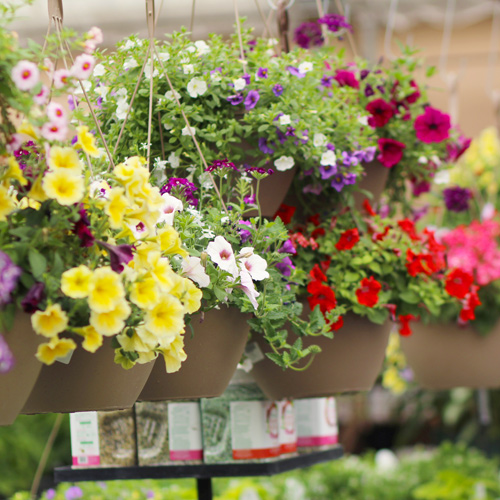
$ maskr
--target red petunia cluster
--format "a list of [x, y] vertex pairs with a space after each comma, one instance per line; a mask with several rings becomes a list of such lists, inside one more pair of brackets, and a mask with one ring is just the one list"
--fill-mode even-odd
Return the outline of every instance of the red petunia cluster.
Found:
[[382, 287], [382, 286], [375, 278], [372, 277], [368, 278], [363, 278], [360, 282], [360, 287], [355, 291], [359, 304], [369, 307], [374, 307], [378, 303], [379, 299], [378, 295]]
[[407, 314], [405, 315], [399, 315], [398, 318], [399, 323], [399, 327], [398, 331], [401, 336], [409, 336], [413, 333], [409, 325], [410, 321], [415, 321], [420, 319], [412, 314]]
[[357, 228], [353, 228], [345, 231], [341, 235], [339, 241], [335, 245], [336, 249], [340, 251], [347, 250], [351, 250], [360, 239], [359, 232]]
[[464, 323], [475, 319], [475, 308], [481, 304], [478, 294], [479, 287], [474, 284], [474, 278], [471, 274], [460, 269], [454, 269], [446, 276], [445, 287], [446, 292], [462, 301], [462, 309], [459, 315], [459, 322]]

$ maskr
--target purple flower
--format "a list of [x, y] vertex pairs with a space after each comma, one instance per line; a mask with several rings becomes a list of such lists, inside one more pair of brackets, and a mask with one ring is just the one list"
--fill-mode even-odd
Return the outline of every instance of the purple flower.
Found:
[[250, 75], [246, 73], [241, 77], [245, 80], [246, 84], [246, 85], [250, 85], [251, 81], [251, 75]]
[[32, 286], [24, 298], [21, 302], [21, 306], [26, 313], [33, 313], [39, 309], [38, 304], [43, 300], [44, 296], [44, 292], [45, 284], [41, 282], [37, 282]]
[[303, 78], [305, 77], [305, 73], [300, 72], [298, 68], [291, 66], [287, 66], [287, 68], [286, 68], [290, 73], [290, 74], [299, 78]]
[[68, 102], [69, 108], [72, 112], [78, 105], [78, 100], [73, 96], [68, 96]]
[[211, 172], [224, 168], [235, 170], [237, 170], [237, 168], [234, 163], [231, 162], [230, 163], [226, 157], [225, 159], [212, 161], [214, 162], [206, 168], [205, 171]]
[[469, 189], [460, 187], [461, 186], [456, 186], [443, 190], [444, 199], [447, 209], [454, 212], [460, 212], [468, 210], [469, 206], [469, 201], [472, 197], [472, 193]]
[[[248, 229], [240, 228], [242, 229], [238, 229], [238, 233], [243, 244], [247, 243], [251, 238], [251, 233]], [[240, 220], [238, 224], [241, 226], [253, 227], [250, 221], [242, 220]]]
[[266, 68], [259, 67], [256, 74], [257, 78], [262, 78], [264, 79], [268, 77], [268, 69]]
[[73, 230], [78, 237], [81, 241], [80, 246], [84, 248], [93, 247], [95, 240], [94, 236], [87, 225], [81, 220], [76, 222], [74, 226], [74, 230]]
[[368, 162], [369, 162], [373, 161], [376, 153], [376, 146], [372, 146], [365, 148], [364, 151], [363, 150], [364, 156], [363, 161]]
[[365, 96], [368, 97], [369, 97], [375, 94], [375, 93], [371, 85], [369, 84], [368, 83], [365, 87], [364, 92]]
[[66, 490], [65, 495], [66, 500], [76, 500], [82, 497], [83, 497], [83, 492], [80, 487], [76, 486], [72, 486]]
[[361, 69], [360, 75], [360, 79], [363, 80], [369, 75], [370, 71], [367, 69], [363, 69], [362, 71]]
[[357, 175], [356, 174], [351, 172], [346, 172], [348, 173], [344, 173], [345, 183], [347, 185], [351, 185], [355, 184], [357, 179]]
[[321, 80], [321, 85], [326, 88], [331, 88], [332, 86], [333, 76], [330, 76], [324, 75]]
[[326, 165], [320, 165], [319, 169], [321, 176], [322, 179], [328, 179], [337, 173], [337, 168], [336, 166]]
[[286, 131], [285, 134], [286, 136], [293, 137], [295, 136], [295, 128], [291, 126], [288, 126]]
[[269, 147], [267, 139], [265, 137], [261, 137], [258, 141], [258, 146], [262, 153], [271, 155], [272, 153], [273, 155], [274, 151], [273, 149]]
[[184, 197], [187, 202], [194, 207], [198, 207], [199, 200], [195, 198], [193, 193], [197, 190], [196, 186], [185, 178], [170, 178], [166, 184], [164, 184], [160, 190], [160, 194], [170, 193], [174, 190], [179, 197]]
[[155, 494], [153, 490], [148, 490], [146, 494], [146, 498], [149, 499], [151, 499], [155, 497]]
[[354, 159], [349, 153], [344, 151], [344, 152], [341, 153], [343, 165], [345, 166], [349, 166], [354, 165], [353, 160]]
[[294, 269], [295, 269], [295, 267], [289, 257], [284, 257], [281, 261], [276, 263], [276, 268], [281, 272], [283, 276], [285, 276], [289, 277]]
[[278, 139], [281, 144], [284, 144], [286, 141], [286, 137], [284, 133], [278, 128], [276, 128], [276, 133], [278, 137]]
[[48, 500], [52, 500], [55, 498], [56, 494], [56, 490], [52, 488], [49, 488], [45, 493], [45, 498]]
[[278, 97], [282, 95], [283, 91], [284, 90], [282, 85], [280, 84], [275, 84], [272, 89], [272, 91], [276, 97]]
[[18, 280], [22, 273], [22, 269], [14, 264], [9, 256], [0, 250], [0, 308], [11, 302], [11, 294], [17, 286]]
[[341, 173], [337, 173], [333, 178], [331, 182], [331, 187], [332, 187], [338, 192], [342, 191], [342, 190], [346, 183], [345, 180], [345, 176]]
[[239, 92], [236, 94], [232, 95], [227, 98], [227, 100], [230, 104], [234, 106], [238, 105], [242, 103], [244, 99], [243, 93]]
[[12, 369], [15, 364], [15, 360], [9, 347], [3, 336], [0, 333], [0, 375], [8, 372]]
[[260, 99], [260, 95], [258, 91], [256, 90], [250, 90], [247, 95], [244, 101], [245, 108], [247, 111], [254, 108], [259, 100]]
[[318, 23], [326, 25], [329, 31], [333, 32], [337, 32], [344, 28], [352, 32], [352, 26], [348, 23], [346, 21], [344, 16], [337, 14], [327, 14], [322, 17], [318, 19]]
[[124, 244], [120, 245], [112, 245], [102, 241], [97, 241], [98, 244], [103, 247], [108, 251], [110, 258], [110, 264], [113, 271], [120, 273], [124, 271], [124, 266], [133, 260], [133, 246]]
[[335, 151], [335, 149], [336, 149], [334, 144], [330, 143], [329, 142], [326, 146], [327, 149], [331, 151]]
[[244, 200], [243, 200], [245, 204], [255, 204], [256, 202], [256, 198], [255, 194], [251, 194], [244, 197]]
[[294, 40], [301, 48], [308, 49], [314, 46], [319, 46], [323, 45], [324, 41], [322, 34], [320, 25], [317, 22], [313, 21], [311, 22], [305, 22], [299, 25], [296, 29], [294, 35]]
[[309, 140], [308, 130], [307, 129], [302, 132], [302, 139], [300, 139], [302, 143], [303, 144], [307, 144], [307, 143]]
[[297, 253], [295, 248], [291, 240], [286, 240], [278, 251], [280, 253], [288, 253], [294, 255]]
[[313, 194], [318, 195], [322, 192], [323, 189], [320, 183], [315, 185], [311, 184], [310, 185], [306, 185], [303, 189], [303, 193], [309, 193]]
[[417, 197], [421, 195], [422, 194], [429, 192], [431, 189], [431, 184], [427, 181], [423, 180], [425, 181], [413, 182], [412, 185], [412, 192], [413, 196]]

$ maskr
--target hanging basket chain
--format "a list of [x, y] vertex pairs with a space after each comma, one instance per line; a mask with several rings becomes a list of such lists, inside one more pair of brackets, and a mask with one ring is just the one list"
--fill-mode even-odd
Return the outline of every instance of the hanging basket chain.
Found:
[[[348, 31], [347, 29], [347, 36], [350, 47], [354, 57], [356, 58], [358, 57], [358, 53], [355, 41], [353, 36], [349, 29]], [[338, 10], [341, 15], [345, 17], [346, 13], [342, 3], [340, 0], [335, 0], [336, 5]]]
[[240, 49], [240, 55], [242, 63], [245, 64], [245, 58], [243, 46], [242, 33], [240, 20], [238, 8], [238, 0], [233, 0], [236, 23], [238, 37]]

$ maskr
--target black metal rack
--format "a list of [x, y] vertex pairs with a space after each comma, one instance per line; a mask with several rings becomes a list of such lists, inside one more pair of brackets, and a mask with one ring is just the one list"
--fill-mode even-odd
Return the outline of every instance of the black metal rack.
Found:
[[64, 482], [97, 481], [138, 479], [165, 479], [196, 478], [199, 500], [212, 500], [212, 478], [223, 477], [269, 476], [337, 459], [344, 455], [341, 445], [329, 449], [276, 460], [270, 462], [248, 463], [236, 463], [188, 465], [137, 466], [129, 467], [96, 467], [92, 468], [70, 467], [64, 467], [56, 468], [54, 473], [56, 483]]

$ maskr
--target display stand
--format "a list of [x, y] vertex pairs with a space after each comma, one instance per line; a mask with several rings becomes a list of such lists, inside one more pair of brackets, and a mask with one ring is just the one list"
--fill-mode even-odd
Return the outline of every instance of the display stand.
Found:
[[72, 467], [61, 467], [55, 469], [55, 482], [103, 481], [114, 480], [151, 479], [168, 479], [193, 478], [197, 479], [198, 500], [212, 500], [212, 478], [223, 477], [269, 476], [337, 459], [343, 455], [342, 446], [336, 446], [325, 450], [303, 454], [270, 462], [237, 463], [189, 465], [135, 466], [131, 467], [96, 467], [92, 468]]

